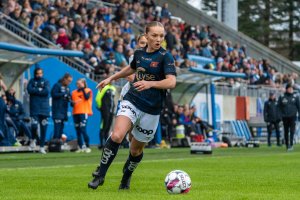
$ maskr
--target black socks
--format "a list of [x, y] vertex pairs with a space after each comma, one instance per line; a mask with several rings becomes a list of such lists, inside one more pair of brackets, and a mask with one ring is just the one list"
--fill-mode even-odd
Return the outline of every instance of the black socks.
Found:
[[136, 168], [141, 160], [142, 160], [143, 156], [143, 154], [142, 152], [139, 156], [133, 157], [130, 153], [129, 156], [123, 168], [123, 176], [122, 181], [124, 181], [131, 177], [131, 176], [133, 172]]
[[117, 142], [112, 141], [111, 137], [109, 137], [103, 149], [102, 155], [100, 163], [99, 176], [104, 178], [108, 169], [115, 157], [118, 151], [120, 144], [116, 143]]

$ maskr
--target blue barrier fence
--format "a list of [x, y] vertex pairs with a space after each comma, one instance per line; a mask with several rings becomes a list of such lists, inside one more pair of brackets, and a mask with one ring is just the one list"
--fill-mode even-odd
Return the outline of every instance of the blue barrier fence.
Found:
[[206, 65], [207, 64], [212, 63], [210, 64], [216, 65], [216, 63], [215, 59], [205, 57], [193, 55], [188, 54], [187, 56], [189, 60], [194, 61], [192, 62], [196, 62], [198, 67], [202, 67]]
[[25, 47], [27, 46], [18, 45], [2, 42], [0, 42], [0, 49], [6, 50], [8, 51], [19, 52], [28, 54], [47, 55], [58, 56], [77, 57], [82, 57], [84, 56], [83, 52], [79, 51], [67, 50], [53, 49], [43, 48]]
[[230, 128], [232, 133], [236, 136], [238, 137], [245, 138], [248, 142], [252, 138], [250, 130], [246, 121], [242, 120], [237, 120], [235, 121], [224, 121], [225, 126], [228, 126], [228, 124]]

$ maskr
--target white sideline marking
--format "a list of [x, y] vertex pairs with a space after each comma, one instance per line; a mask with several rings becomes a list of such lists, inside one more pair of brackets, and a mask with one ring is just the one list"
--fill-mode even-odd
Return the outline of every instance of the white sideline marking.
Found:
[[[0, 172], [3, 171], [23, 170], [40, 169], [49, 169], [66, 168], [70, 168], [78, 166], [84, 167], [84, 166], [88, 167], [89, 166], [94, 166], [94, 167], [98, 164], [96, 163], [94, 164], [88, 164], [68, 165], [62, 165], [50, 166], [30, 167], [10, 168], [0, 168]], [[203, 159], [207, 156], [201, 157], [200, 155], [199, 157], [181, 158], [166, 159], [146, 160], [142, 161], [142, 163], [161, 162], [187, 160]], [[257, 154], [253, 155], [251, 154], [246, 156], [249, 157], [253, 157], [259, 155], [260, 157], [271, 156], [269, 155], [284, 156], [290, 156], [294, 155], [299, 152], [296, 152], [289, 154], [285, 152], [281, 152], [283, 153], [272, 154], [268, 153]], [[213, 156], [209, 158], [211, 159], [230, 158], [236, 157], [236, 158], [240, 157], [244, 157], [244, 155], [232, 156], [233, 155], [229, 155], [225, 156]], [[124, 164], [125, 161], [115, 161], [117, 162], [113, 162], [113, 164]]]
[[[90, 166], [96, 166], [97, 163], [93, 164], [87, 164], [69, 165], [65, 165], [47, 166], [33, 167], [29, 167], [11, 168], [0, 168], [0, 172], [3, 171], [21, 170], [42, 169], [50, 169], [65, 168], [69, 168], [76, 167], [81, 166], [79, 167]], [[142, 161], [142, 163], [159, 162], [175, 161], [182, 160], [197, 159], [199, 158], [180, 158], [176, 159], [166, 159], [148, 160]], [[118, 162], [113, 162], [113, 164], [123, 164], [126, 162], [124, 161], [116, 161]]]

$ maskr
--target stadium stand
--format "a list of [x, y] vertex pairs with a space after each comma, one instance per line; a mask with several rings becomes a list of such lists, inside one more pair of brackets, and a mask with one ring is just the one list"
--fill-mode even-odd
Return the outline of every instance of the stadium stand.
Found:
[[[162, 8], [157, 6], [153, 1], [137, 2], [132, 3], [125, 1], [110, 1], [111, 3], [104, 2], [98, 3], [94, 1], [76, 1], [69, 3], [65, 1], [46, 2], [43, 5], [37, 1], [32, 1], [30, 5], [28, 1], [20, 1], [4, 10], [11, 18], [16, 20], [42, 36], [49, 41], [63, 48], [80, 50], [86, 54], [85, 59], [71, 63], [74, 65], [79, 62], [82, 67], [82, 64], [88, 73], [93, 79], [95, 74], [102, 78], [117, 70], [124, 65], [119, 62], [115, 63], [115, 54], [119, 55], [121, 53], [116, 52], [116, 47], [119, 46], [124, 61], [128, 61], [134, 47], [134, 33], [131, 24], [142, 26], [146, 23], [154, 19], [159, 20], [166, 26], [167, 33], [165, 47], [171, 51], [176, 61], [177, 67], [186, 68], [193, 66], [203, 67], [207, 69], [225, 72], [239, 72], [247, 74], [247, 80], [235, 79], [225, 80], [231, 85], [242, 82], [259, 85], [269, 85], [273, 87], [278, 87], [294, 78], [293, 75], [285, 75], [278, 73], [276, 67], [270, 65], [267, 59], [259, 60], [249, 57], [246, 46], [237, 44], [233, 45], [231, 41], [222, 39], [222, 37], [213, 32], [210, 26], [192, 26], [175, 17], [173, 17], [165, 4]], [[193, 62], [187, 59], [195, 54], [201, 62]], [[202, 63], [205, 57], [213, 59], [211, 62]], [[71, 59], [63, 61], [70, 63]]]
[[[127, 64], [135, 46], [135, 36], [142, 31], [145, 24], [154, 20], [160, 21], [165, 25], [166, 33], [164, 45], [173, 55], [178, 72], [178, 87], [172, 92], [175, 103], [184, 104], [192, 102], [198, 92], [208, 93], [208, 87], [213, 81], [216, 86], [216, 94], [227, 95], [261, 97], [271, 90], [279, 94], [286, 83], [295, 83], [298, 78], [297, 73], [291, 73], [295, 68], [285, 59], [279, 56], [274, 57], [274, 53], [239, 33], [234, 33], [227, 28], [190, 7], [180, 1], [154, 1], [150, 0], [140, 1], [110, 1], [76, 0], [72, 1], [58, 0], [54, 1], [40, 0], [31, 1], [25, 0], [10, 0], [1, 2], [1, 9], [0, 30], [6, 33], [1, 35], [1, 41], [9, 41], [33, 47], [74, 50], [84, 52], [84, 58], [70, 58], [60, 55], [59, 60], [93, 80], [98, 81], [119, 70]], [[244, 74], [245, 78], [218, 78], [207, 76], [191, 74], [190, 68], [198, 68], [213, 71], [217, 73], [229, 73]], [[194, 10], [187, 16], [181, 15], [180, 8]], [[238, 125], [242, 131], [247, 129], [242, 122]], [[200, 132], [198, 128], [193, 126], [193, 132]], [[200, 16], [196, 21], [190, 20], [195, 16]], [[250, 139], [249, 134], [245, 132], [246, 139]], [[172, 126], [181, 125], [182, 123], [173, 123]], [[241, 40], [241, 44], [232, 42]], [[184, 118], [192, 117], [191, 113]], [[175, 12], [179, 17], [171, 15]], [[186, 123], [197, 124], [192, 121]], [[264, 50], [268, 53], [259, 53]], [[120, 81], [119, 86], [124, 84]], [[176, 7], [176, 2], [180, 7]], [[3, 39], [7, 35], [11, 36]], [[13, 37], [18, 39], [14, 41]]]

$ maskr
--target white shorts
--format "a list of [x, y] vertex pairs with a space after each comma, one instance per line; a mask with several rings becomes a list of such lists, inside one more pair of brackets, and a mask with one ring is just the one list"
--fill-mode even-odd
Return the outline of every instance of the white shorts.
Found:
[[145, 143], [149, 142], [153, 139], [158, 126], [160, 115], [152, 115], [141, 111], [133, 105], [133, 104], [126, 100], [124, 100], [120, 102], [119, 110], [118, 108], [117, 116], [121, 116], [120, 115], [128, 117], [131, 121], [133, 125], [132, 136], [137, 140]]

